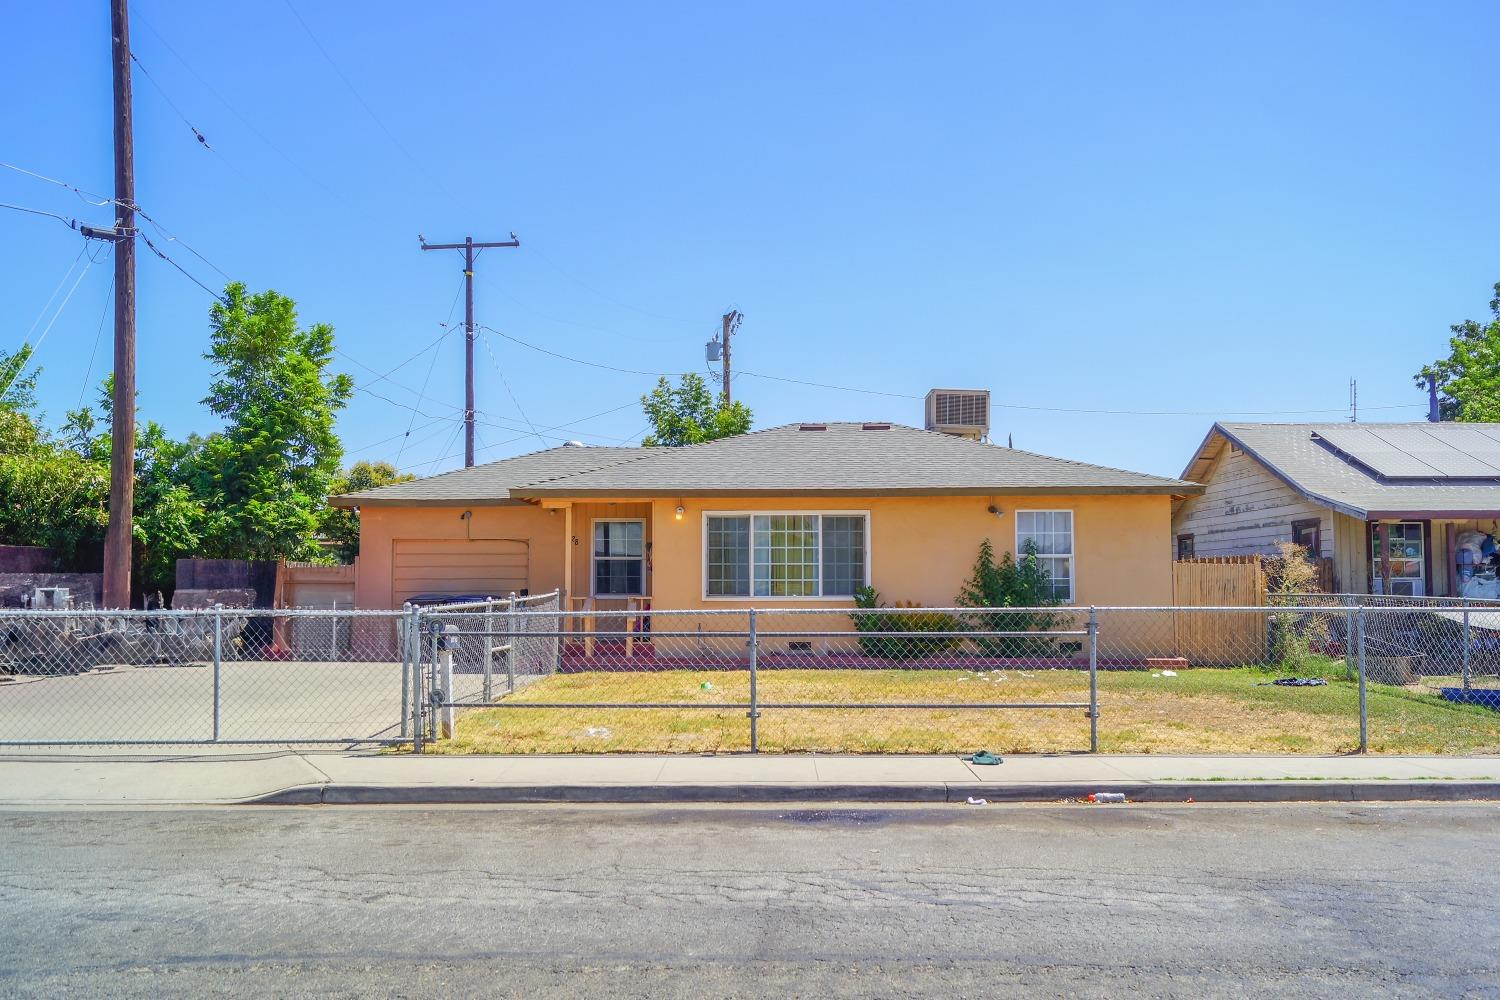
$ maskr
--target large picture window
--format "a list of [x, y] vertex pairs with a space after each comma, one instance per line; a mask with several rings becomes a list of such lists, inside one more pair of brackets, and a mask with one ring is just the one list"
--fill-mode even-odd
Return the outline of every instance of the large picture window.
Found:
[[640, 520], [594, 520], [593, 525], [593, 595], [602, 597], [644, 596], [644, 522]]
[[867, 515], [862, 514], [791, 512], [783, 513], [710, 514], [705, 517], [705, 594], [710, 597], [759, 597], [792, 598], [848, 597], [867, 582]]
[[1039, 564], [1047, 572], [1054, 597], [1065, 604], [1074, 600], [1074, 549], [1073, 512], [1065, 511], [1018, 511], [1016, 515], [1017, 544], [1016, 549], [1017, 559], [1023, 558], [1028, 542], [1034, 545]]

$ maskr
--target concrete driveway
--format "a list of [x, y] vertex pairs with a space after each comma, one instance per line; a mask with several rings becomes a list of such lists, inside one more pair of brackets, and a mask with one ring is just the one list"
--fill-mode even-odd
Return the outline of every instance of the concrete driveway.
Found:
[[[210, 665], [195, 663], [104, 668], [72, 676], [11, 678], [0, 683], [0, 741], [76, 742], [97, 741], [189, 743], [213, 738], [214, 677]], [[224, 662], [220, 680], [220, 739], [289, 743], [312, 741], [355, 741], [394, 736], [399, 724], [402, 699], [402, 665], [398, 662]]]

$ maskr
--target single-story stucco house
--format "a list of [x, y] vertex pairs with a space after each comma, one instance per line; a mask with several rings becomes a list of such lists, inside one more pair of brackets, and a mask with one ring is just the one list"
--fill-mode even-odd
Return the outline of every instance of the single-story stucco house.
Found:
[[1178, 500], [1172, 521], [1177, 558], [1275, 553], [1278, 542], [1295, 542], [1331, 564], [1333, 589], [1347, 593], [1500, 598], [1495, 572], [1500, 520], [1500, 424], [1423, 422], [1378, 424], [1317, 424], [1215, 423], [1187, 465], [1183, 477], [1206, 485], [1202, 494]]
[[1171, 504], [1201, 491], [1193, 483], [1034, 454], [954, 435], [888, 423], [807, 423], [786, 425], [694, 446], [643, 448], [564, 446], [333, 499], [362, 514], [355, 600], [360, 608], [390, 609], [420, 593], [495, 594], [565, 590], [571, 609], [639, 607], [644, 600], [657, 609], [852, 606], [855, 588], [873, 584], [886, 600], [949, 607], [972, 568], [982, 540], [988, 537], [999, 554], [1034, 540], [1061, 602], [1076, 605], [1171, 605]]

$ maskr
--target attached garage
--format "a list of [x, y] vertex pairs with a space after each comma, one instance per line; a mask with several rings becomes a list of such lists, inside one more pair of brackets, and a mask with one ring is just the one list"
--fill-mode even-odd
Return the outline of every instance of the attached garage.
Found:
[[393, 543], [392, 568], [392, 596], [394, 605], [398, 607], [413, 596], [425, 593], [465, 594], [501, 596], [529, 588], [529, 542], [524, 539], [486, 539], [464, 540], [428, 539], [395, 539]]

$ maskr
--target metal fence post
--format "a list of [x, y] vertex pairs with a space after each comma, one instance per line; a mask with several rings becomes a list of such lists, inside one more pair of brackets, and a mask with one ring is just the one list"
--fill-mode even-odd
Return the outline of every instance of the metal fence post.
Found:
[[1469, 601], [1466, 596], [1463, 600], [1463, 641], [1462, 664], [1462, 688], [1467, 692], [1471, 685], [1471, 658], [1472, 640], [1470, 626], [1470, 614]]
[[1368, 753], [1367, 675], [1366, 670], [1366, 612], [1362, 605], [1357, 614], [1358, 648], [1358, 691], [1359, 713], [1359, 753]]
[[[509, 612], [506, 617], [507, 626], [505, 630], [507, 640], [506, 663], [507, 671], [508, 693], [514, 694], [515, 690], [515, 665], [518, 654], [518, 646], [516, 605], [517, 595], [514, 591], [509, 593]], [[522, 623], [527, 619], [519, 619]]]
[[758, 695], [758, 655], [757, 612], [753, 607], [748, 610], [749, 683], [750, 707], [748, 715], [750, 722], [750, 749], [752, 753], [758, 753], [758, 720], [759, 716]]
[[568, 615], [569, 607], [568, 589], [559, 587], [557, 591], [558, 613], [556, 624], [552, 631], [562, 634], [555, 640], [553, 673], [561, 672], [566, 654], [566, 646], [572, 627], [571, 617]]
[[1353, 679], [1355, 670], [1355, 608], [1351, 606], [1346, 608], [1345, 636], [1344, 647], [1345, 645], [1346, 678]]
[[1097, 610], [1092, 605], [1089, 610], [1088, 626], [1090, 702], [1089, 716], [1090, 720], [1090, 753], [1098, 753], [1098, 640], [1099, 626]]
[[458, 626], [451, 623], [443, 627], [443, 641], [440, 656], [441, 678], [441, 702], [434, 700], [435, 725], [438, 738], [451, 739], [454, 733], [455, 710], [453, 706], [454, 694], [454, 664], [455, 652], [459, 644]]
[[487, 703], [493, 700], [493, 664], [494, 644], [493, 640], [494, 604], [493, 598], [487, 598], [483, 623], [483, 686], [482, 699]]
[[401, 667], [401, 698], [399, 735], [403, 740], [410, 735], [411, 694], [413, 679], [412, 663], [414, 658], [415, 642], [413, 631], [414, 623], [411, 604], [407, 601], [403, 606], [398, 632], [400, 641], [402, 658]]
[[212, 726], [213, 741], [218, 742], [221, 737], [222, 681], [222, 606], [216, 602], [214, 606], [213, 629], [213, 703]]

